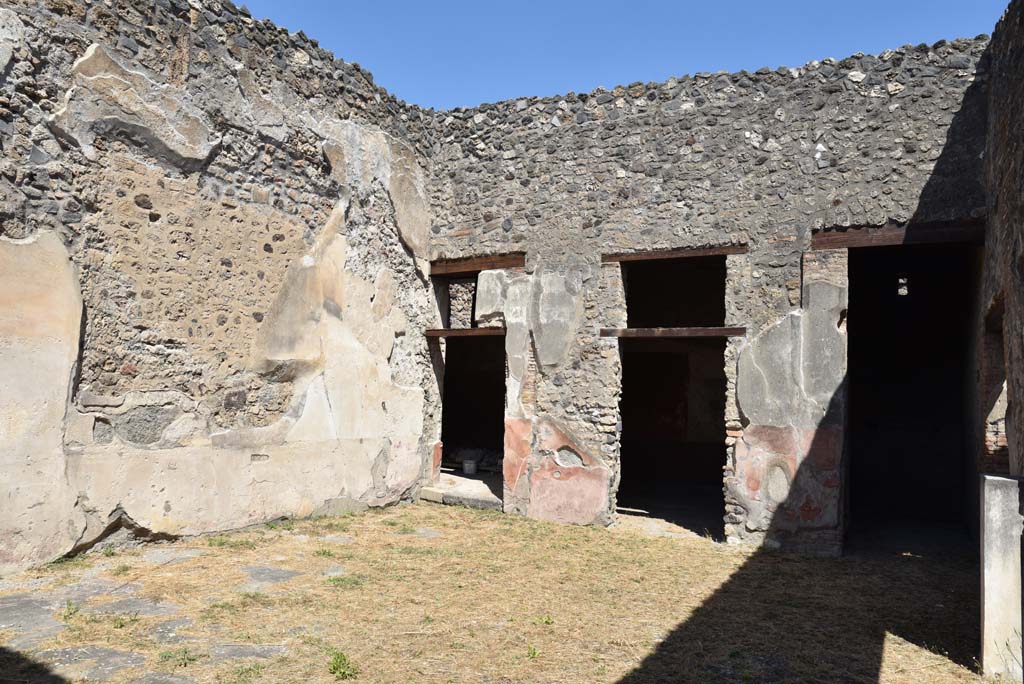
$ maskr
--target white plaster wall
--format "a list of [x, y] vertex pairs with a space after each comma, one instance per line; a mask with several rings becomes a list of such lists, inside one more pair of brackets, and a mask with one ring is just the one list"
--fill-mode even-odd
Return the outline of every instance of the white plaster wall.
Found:
[[54, 233], [41, 233], [20, 242], [0, 238], [0, 573], [25, 563], [26, 559], [37, 560], [54, 556], [66, 549], [74, 496], [65, 471], [62, 445], [64, 418], [77, 355], [82, 306], [77, 279], [63, 244]]

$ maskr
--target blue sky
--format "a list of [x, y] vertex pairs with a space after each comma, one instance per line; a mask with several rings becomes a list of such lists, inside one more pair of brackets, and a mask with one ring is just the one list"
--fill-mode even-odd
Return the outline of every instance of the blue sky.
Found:
[[859, 51], [873, 53], [903, 45], [990, 33], [1007, 3], [1003, 0], [862, 0], [856, 4], [819, 0], [615, 0], [241, 0], [257, 18], [268, 18], [294, 32], [301, 30], [346, 61], [357, 62], [374, 74], [376, 82], [406, 101], [427, 107], [448, 108], [531, 95], [545, 96], [641, 81], [657, 81], [693, 72], [801, 65], [812, 59], [845, 57]]

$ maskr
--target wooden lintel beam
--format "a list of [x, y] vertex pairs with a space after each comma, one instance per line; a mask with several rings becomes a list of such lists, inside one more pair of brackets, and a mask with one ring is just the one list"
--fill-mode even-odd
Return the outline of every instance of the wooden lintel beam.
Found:
[[682, 328], [603, 328], [600, 332], [600, 337], [633, 338], [659, 338], [663, 339], [704, 337], [708, 338], [719, 337], [731, 337], [744, 336], [746, 332], [746, 327], [686, 327]]
[[427, 338], [460, 337], [501, 336], [506, 335], [506, 329], [502, 327], [482, 327], [483, 328], [428, 329], [425, 333]]
[[643, 251], [602, 255], [601, 259], [602, 263], [628, 262], [708, 256], [714, 256], [734, 254], [743, 254], [749, 251], [746, 244], [739, 245], [726, 245], [709, 247]]
[[955, 243], [971, 243], [980, 244], [985, 242], [985, 225], [979, 221], [953, 224], [928, 224], [892, 225], [876, 228], [865, 227], [848, 229], [843, 231], [819, 231], [812, 234], [811, 245], [812, 250], [891, 246], [916, 244]]
[[525, 253], [515, 253], [511, 254], [474, 257], [447, 260], [443, 259], [431, 262], [431, 276], [470, 276], [483, 270], [525, 267]]

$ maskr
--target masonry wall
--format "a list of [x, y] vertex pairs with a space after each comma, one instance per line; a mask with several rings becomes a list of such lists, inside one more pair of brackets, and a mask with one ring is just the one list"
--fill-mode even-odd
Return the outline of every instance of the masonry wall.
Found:
[[[712, 73], [552, 98], [527, 98], [438, 113], [432, 193], [432, 255], [447, 258], [522, 251], [527, 253], [527, 273], [501, 292], [520, 320], [510, 327], [509, 354], [525, 371], [529, 387], [512, 384], [507, 421], [506, 461], [516, 463], [519, 510], [528, 512], [535, 491], [558, 501], [586, 500], [591, 508], [559, 511], [571, 521], [609, 521], [618, 477], [620, 368], [616, 340], [598, 337], [600, 327], [623, 327], [626, 320], [618, 264], [600, 262], [603, 253], [745, 244], [750, 253], [728, 256], [727, 325], [747, 326], [747, 337], [731, 339], [725, 355], [729, 384], [724, 421], [730, 456], [725, 466], [727, 533], [731, 541], [758, 541], [823, 550], [838, 550], [842, 530], [841, 479], [845, 361], [845, 253], [815, 260], [811, 269], [805, 259], [813, 232], [890, 224], [978, 221], [985, 215], [980, 163], [985, 139], [986, 73], [979, 65], [988, 37], [959, 40], [751, 73]], [[587, 454], [575, 482], [566, 477], [570, 467], [549, 468], [558, 451], [544, 445], [546, 431], [557, 428]], [[701, 293], [674, 292], [665, 296], [696, 297]]]
[[980, 431], [984, 439], [981, 450], [984, 473], [981, 484], [984, 507], [982, 553], [982, 666], [986, 674], [1020, 682], [1022, 678], [1021, 567], [1021, 517], [1024, 512], [1021, 499], [1021, 478], [1024, 474], [1024, 273], [1024, 114], [1021, 110], [1024, 105], [1024, 3], [1014, 0], [997, 26], [990, 47], [991, 79], [985, 175], [989, 204], [984, 273], [979, 306], [984, 314], [977, 329], [980, 349], [979, 359]]
[[[1021, 133], [1024, 128], [1024, 88], [1020, 76], [1024, 71], [1024, 3], [1013, 1], [998, 26], [990, 48], [991, 70], [991, 92], [985, 172], [989, 209], [981, 308], [986, 314], [979, 333], [988, 348], [981, 362], [995, 368], [987, 370], [989, 394], [983, 409], [987, 410], [986, 451], [991, 473], [1024, 476], [1024, 334], [1024, 285], [1024, 245], [1024, 140]], [[1004, 378], [1002, 385], [991, 381], [991, 375]]]
[[627, 251], [744, 244], [750, 251], [727, 256], [725, 323], [748, 328], [726, 345], [726, 511], [729, 539], [830, 550], [839, 539], [844, 360], [845, 253], [808, 255], [811, 233], [891, 223], [959, 222], [983, 217], [986, 202], [980, 181], [985, 134], [986, 74], [978, 65], [988, 39], [959, 40], [752, 73], [698, 75], [551, 98], [528, 98], [439, 113], [407, 106], [375, 85], [367, 72], [224, 1], [187, 0], [88, 2], [17, 0], [0, 10], [0, 571], [81, 549], [121, 526], [142, 534], [194, 534], [290, 516], [386, 504], [413, 495], [431, 471], [440, 415], [438, 376], [422, 331], [443, 325], [429, 280], [429, 260], [525, 251], [526, 270], [482, 272], [473, 314], [487, 325], [505, 324], [508, 368], [504, 458], [506, 511], [587, 525], [612, 522], [619, 474], [620, 359], [617, 344], [598, 330], [627, 325], [621, 268], [600, 255]]
[[142, 534], [187, 534], [236, 527], [281, 516], [388, 503], [409, 495], [418, 483], [440, 419], [437, 386], [422, 331], [438, 323], [428, 279], [428, 187], [432, 114], [396, 101], [356, 65], [336, 60], [313, 41], [252, 18], [229, 3], [119, 0], [105, 3], [19, 0], [0, 10], [0, 403], [0, 570], [56, 557], [124, 525]]

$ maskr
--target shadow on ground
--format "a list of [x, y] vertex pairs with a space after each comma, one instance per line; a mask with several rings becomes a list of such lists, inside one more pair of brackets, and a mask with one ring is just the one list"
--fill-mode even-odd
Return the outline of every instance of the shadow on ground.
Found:
[[[924, 648], [970, 670], [976, 670], [979, 645], [978, 561], [975, 549], [962, 528], [943, 528], [887, 520], [880, 526], [851, 533], [846, 556], [817, 558], [768, 550], [757, 551], [635, 668], [620, 680], [619, 684], [689, 683], [712, 684], [755, 683], [759, 684], [878, 683], [886, 648], [894, 648], [884, 670], [898, 682], [929, 682], [929, 668], [942, 666], [943, 660], [929, 662], [922, 672], [919, 659], [901, 671], [900, 650], [893, 638]], [[774, 509], [766, 537], [784, 548], [799, 548], [802, 533], [815, 531], [793, 526], [792, 521], [799, 520], [807, 489], [799, 486], [813, 466], [808, 457], [795, 475], [788, 497]], [[842, 387], [831, 403], [824, 423], [842, 414]], [[812, 444], [807, 453], [817, 453], [823, 450]]]
[[[766, 551], [757, 553], [685, 622], [675, 629], [639, 667], [620, 680], [620, 684], [644, 684], [672, 682], [731, 683], [847, 682], [869, 684], [878, 681], [887, 632], [939, 654], [973, 671], [979, 633], [975, 559], [968, 549], [952, 555], [885, 551], [870, 555], [856, 554], [839, 559], [811, 559]], [[927, 671], [914, 676], [908, 672], [908, 681], [928, 681]]]
[[70, 684], [68, 680], [52, 672], [46, 665], [32, 660], [19, 652], [0, 647], [0, 684]]
[[[919, 534], [920, 526], [899, 526], [893, 517], [913, 510], [888, 498], [887, 516], [865, 536], [851, 535], [846, 557], [815, 558], [762, 549], [756, 552], [632, 671], [619, 680], [619, 684], [689, 683], [712, 684], [755, 683], [759, 684], [878, 683], [885, 654], [887, 679], [896, 682], [926, 682], [950, 661], [974, 671], [980, 642], [977, 553], [966, 535], [956, 531], [936, 534], [934, 522], [925, 523], [930, 535]], [[844, 378], [833, 396], [801, 461], [796, 454], [781, 454], [800, 466], [788, 475], [789, 485], [785, 499], [773, 504], [769, 493], [759, 489], [759, 502], [769, 517], [765, 546], [797, 550], [815, 548], [815, 539], [833, 542], [841, 519], [803, 516], [806, 509], [825, 504], [819, 500], [821, 471], [836, 467], [820, 455], [834, 453], [836, 429], [843, 431], [848, 378]], [[901, 640], [949, 658], [903, 665]]]
[[[900, 669], [899, 651], [887, 634], [926, 649], [974, 671], [979, 648], [978, 566], [976, 553], [966, 534], [957, 529], [920, 534], [920, 527], [897, 525], [889, 519], [882, 527], [851, 537], [846, 557], [816, 558], [767, 550], [757, 551], [682, 623], [673, 630], [639, 666], [620, 680], [619, 684], [689, 683], [712, 684], [755, 683], [759, 684], [878, 683], [885, 647], [895, 648], [884, 669], [899, 681], [927, 682], [929, 673]], [[808, 490], [799, 483], [812, 477], [813, 459], [806, 458], [793, 478], [788, 496], [772, 510], [767, 539], [784, 548], [800, 548], [802, 534], [816, 530], [792, 525], [799, 517]], [[833, 398], [823, 424], [842, 414], [843, 388]], [[807, 453], [824, 451], [812, 444]], [[925, 669], [942, 665], [942, 661], [928, 664]], [[907, 668], [921, 668], [920, 660]]]

